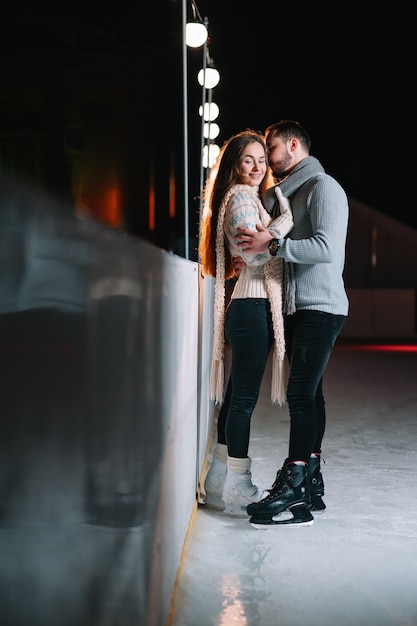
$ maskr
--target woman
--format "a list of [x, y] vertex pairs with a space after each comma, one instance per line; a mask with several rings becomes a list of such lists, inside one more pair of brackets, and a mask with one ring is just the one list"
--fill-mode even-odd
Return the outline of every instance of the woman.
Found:
[[[251, 417], [256, 404], [270, 349], [274, 347], [271, 398], [274, 404], [281, 404], [285, 401], [284, 366], [285, 348], [282, 312], [282, 261], [269, 252], [261, 254], [246, 254], [238, 247], [234, 238], [240, 227], [256, 231], [256, 223], [267, 227], [271, 219], [260, 201], [260, 192], [274, 183], [269, 173], [266, 144], [260, 134], [250, 129], [232, 136], [224, 145], [204, 189], [204, 211], [201, 229], [199, 251], [203, 274], [215, 277], [214, 328], [212, 366], [210, 386], [211, 398], [222, 404], [217, 423], [217, 442], [211, 467], [205, 479], [206, 504], [233, 516], [247, 517], [246, 505], [258, 501], [260, 494], [251, 477], [251, 460], [248, 456]], [[273, 237], [281, 239], [292, 229], [293, 221], [289, 203], [277, 187], [277, 197], [280, 203], [281, 217], [274, 224]], [[234, 276], [232, 255], [242, 255], [246, 265], [236, 281], [225, 315], [225, 281]], [[224, 356], [225, 334], [230, 345], [232, 357], [231, 373], [224, 399]]]

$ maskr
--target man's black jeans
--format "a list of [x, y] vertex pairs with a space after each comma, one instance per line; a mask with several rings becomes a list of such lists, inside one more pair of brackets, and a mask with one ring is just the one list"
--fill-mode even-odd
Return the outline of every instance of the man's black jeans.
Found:
[[345, 316], [332, 314], [315, 310], [298, 310], [293, 315], [284, 317], [287, 353], [290, 363], [290, 371], [287, 389], [287, 396], [291, 421], [288, 461], [302, 460], [308, 462], [311, 452], [321, 453], [321, 446], [326, 424], [325, 402], [322, 389], [323, 375], [336, 340], [341, 331], [346, 320]]

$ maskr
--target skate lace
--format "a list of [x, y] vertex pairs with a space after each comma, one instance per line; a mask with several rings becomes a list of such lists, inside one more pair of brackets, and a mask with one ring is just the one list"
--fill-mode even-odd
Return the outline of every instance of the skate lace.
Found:
[[287, 482], [282, 467], [277, 473], [276, 478], [273, 484], [270, 489], [265, 490], [268, 494], [265, 499], [274, 498], [285, 490], [287, 486]]

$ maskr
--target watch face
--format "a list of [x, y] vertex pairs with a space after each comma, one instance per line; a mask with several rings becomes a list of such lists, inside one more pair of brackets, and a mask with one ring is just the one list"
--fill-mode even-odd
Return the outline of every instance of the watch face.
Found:
[[268, 247], [270, 252], [272, 256], [275, 256], [280, 247], [277, 239], [272, 239], [269, 244]]

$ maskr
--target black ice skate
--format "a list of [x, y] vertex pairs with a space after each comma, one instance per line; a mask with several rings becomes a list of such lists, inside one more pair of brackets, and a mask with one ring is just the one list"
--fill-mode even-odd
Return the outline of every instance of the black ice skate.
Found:
[[307, 478], [307, 466], [291, 463], [282, 467], [278, 472], [274, 483], [268, 491], [268, 495], [259, 501], [249, 504], [246, 509], [250, 517], [249, 521], [254, 528], [264, 528], [275, 525], [312, 525], [314, 519], [309, 509], [311, 505], [310, 501]]
[[313, 511], [321, 513], [327, 508], [322, 498], [324, 494], [324, 483], [322, 474], [320, 468], [320, 457], [313, 454], [309, 460], [307, 477], [308, 475], [308, 482], [310, 493], [310, 498], [311, 502], [310, 511]]

